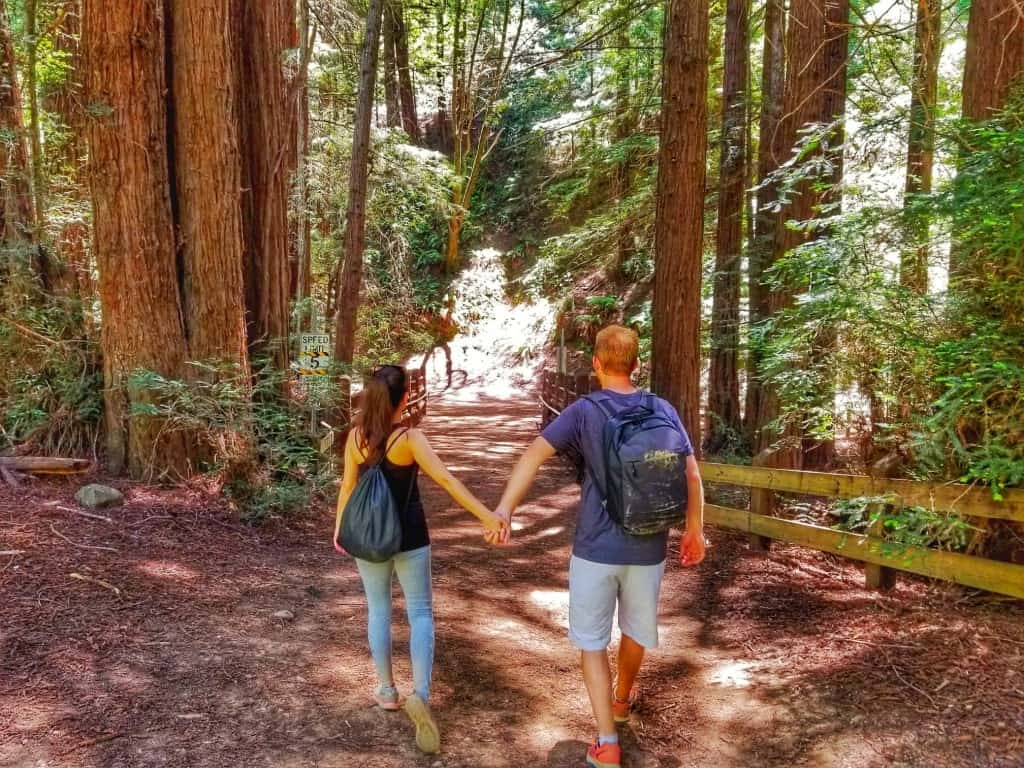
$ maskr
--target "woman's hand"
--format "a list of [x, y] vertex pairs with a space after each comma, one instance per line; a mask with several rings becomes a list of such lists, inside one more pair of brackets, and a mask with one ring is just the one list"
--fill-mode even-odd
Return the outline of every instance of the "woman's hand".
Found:
[[494, 515], [501, 523], [501, 528], [498, 530], [487, 530], [485, 534], [485, 539], [487, 543], [493, 546], [502, 546], [511, 544], [511, 516], [499, 508], [495, 511]]

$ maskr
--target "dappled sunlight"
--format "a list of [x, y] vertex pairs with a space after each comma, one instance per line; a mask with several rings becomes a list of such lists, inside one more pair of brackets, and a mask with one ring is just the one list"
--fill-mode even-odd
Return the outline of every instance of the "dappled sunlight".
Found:
[[752, 683], [752, 671], [755, 667], [754, 663], [743, 661], [722, 661], [707, 671], [707, 679], [710, 684], [730, 688], [748, 688]]
[[148, 560], [138, 564], [135, 568], [150, 577], [169, 581], [191, 583], [201, 578], [201, 574], [194, 569], [177, 562], [165, 560]]
[[[456, 280], [454, 318], [461, 332], [450, 344], [454, 369], [465, 373], [465, 384], [445, 393], [444, 399], [460, 403], [475, 403], [482, 395], [499, 400], [522, 398], [524, 387], [530, 385], [542, 360], [543, 348], [552, 331], [555, 315], [554, 307], [545, 299], [538, 298], [531, 302], [512, 306], [506, 298], [503, 253], [495, 248], [483, 247], [472, 251], [469, 265]], [[442, 376], [443, 362], [435, 355], [431, 368], [431, 388], [435, 391], [445, 385]]]

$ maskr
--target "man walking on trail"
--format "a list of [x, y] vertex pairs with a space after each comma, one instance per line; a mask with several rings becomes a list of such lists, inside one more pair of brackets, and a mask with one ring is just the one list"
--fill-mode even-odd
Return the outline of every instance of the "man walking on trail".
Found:
[[[668, 530], [642, 535], [627, 532], [621, 519], [613, 519], [615, 505], [609, 495], [622, 488], [610, 486], [609, 464], [618, 459], [609, 453], [609, 430], [635, 414], [632, 434], [644, 430], [638, 419], [658, 420], [664, 429], [676, 436], [673, 452], [652, 451], [660, 456], [667, 453], [685, 479], [684, 501], [685, 529], [680, 548], [681, 565], [693, 566], [704, 560], [703, 494], [697, 461], [678, 414], [668, 402], [635, 388], [630, 379], [638, 364], [638, 336], [633, 330], [612, 325], [598, 333], [592, 366], [603, 389], [573, 403], [543, 431], [518, 461], [495, 513], [509, 519], [528, 491], [541, 465], [558, 452], [573, 450], [583, 457], [585, 472], [569, 574], [570, 607], [569, 634], [572, 644], [580, 649], [583, 676], [598, 728], [598, 739], [588, 750], [587, 763], [598, 768], [619, 768], [622, 758], [615, 723], [626, 723], [638, 695], [634, 686], [646, 649], [658, 647], [657, 606], [667, 551]], [[621, 636], [614, 690], [607, 651], [617, 606]], [[631, 496], [633, 506], [643, 491], [642, 487]], [[662, 481], [654, 491], [664, 491]], [[676, 476], [681, 491], [684, 481]]]

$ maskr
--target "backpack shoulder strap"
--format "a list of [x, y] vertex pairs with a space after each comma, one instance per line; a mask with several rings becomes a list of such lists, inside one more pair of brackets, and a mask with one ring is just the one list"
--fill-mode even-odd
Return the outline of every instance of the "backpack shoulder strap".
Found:
[[580, 398], [593, 404], [609, 419], [613, 418], [616, 414], [609, 404], [609, 398], [605, 397], [598, 397], [594, 394], [584, 395]]
[[386, 440], [380, 456], [375, 465], [381, 465], [386, 459], [388, 454], [402, 436], [409, 432], [409, 428], [403, 426], [402, 428], [393, 432]]

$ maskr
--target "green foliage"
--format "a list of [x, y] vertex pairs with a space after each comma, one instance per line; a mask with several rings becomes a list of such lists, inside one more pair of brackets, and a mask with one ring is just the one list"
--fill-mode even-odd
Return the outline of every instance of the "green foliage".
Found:
[[961, 516], [951, 513], [943, 513], [921, 507], [894, 507], [886, 506], [887, 499], [876, 497], [861, 497], [852, 499], [836, 500], [828, 513], [839, 521], [836, 527], [845, 530], [865, 534], [871, 531], [873, 535], [897, 545], [936, 548], [955, 551], [961, 551], [967, 547], [975, 529]]
[[80, 337], [82, 330], [82, 317], [78, 308], [52, 305], [25, 307], [12, 318], [0, 318], [0, 413], [0, 444], [6, 451], [15, 448], [45, 455], [86, 456], [95, 448], [102, 411], [102, 376], [96, 344]]
[[[231, 365], [192, 362], [194, 377], [187, 380], [172, 380], [150, 371], [136, 371], [127, 385], [135, 391], [146, 391], [149, 402], [133, 404], [132, 415], [158, 418], [165, 433], [184, 432], [195, 447], [201, 470], [219, 479], [228, 498], [236, 505], [244, 519], [255, 521], [304, 509], [315, 496], [325, 494], [335, 477], [330, 458], [319, 453], [310, 434], [310, 412], [305, 398], [284, 396], [289, 380], [266, 361], [256, 361], [252, 389], [248, 375]], [[317, 393], [324, 402], [330, 402], [338, 393], [329, 391]]]

